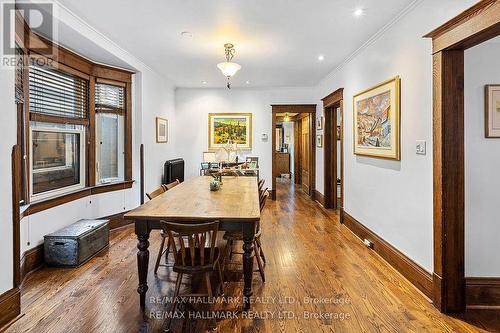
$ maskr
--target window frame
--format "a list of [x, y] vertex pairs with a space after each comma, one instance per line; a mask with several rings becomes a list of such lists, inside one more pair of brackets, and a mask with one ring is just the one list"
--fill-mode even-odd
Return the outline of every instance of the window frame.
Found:
[[[86, 184], [86, 162], [85, 155], [86, 157], [85, 149], [86, 143], [85, 132], [85, 128], [77, 129], [66, 129], [54, 127], [42, 126], [34, 125], [36, 126], [29, 125], [30, 138], [33, 138], [33, 131], [42, 132], [49, 132], [77, 134], [80, 134], [79, 155], [80, 161], [79, 165], [80, 181], [78, 184], [71, 185], [35, 194], [33, 192], [33, 176], [35, 172], [33, 164], [34, 164], [34, 158], [30, 159], [29, 173], [30, 193], [31, 202], [35, 202], [56, 197], [78, 190], [85, 188]], [[30, 140], [29, 145], [29, 150], [30, 156], [33, 156], [33, 140]]]

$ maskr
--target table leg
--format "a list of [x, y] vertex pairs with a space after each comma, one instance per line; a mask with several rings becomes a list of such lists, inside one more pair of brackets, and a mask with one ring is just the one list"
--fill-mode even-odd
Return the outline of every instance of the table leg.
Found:
[[146, 293], [148, 289], [147, 280], [148, 271], [149, 255], [149, 240], [148, 242], [150, 231], [146, 222], [142, 221], [136, 221], [135, 224], [135, 232], [139, 241], [137, 246], [138, 250], [137, 257], [138, 270], [139, 284], [137, 291], [140, 296], [140, 304], [141, 310], [145, 310]]
[[253, 255], [255, 228], [255, 223], [243, 223], [243, 240], [244, 241], [243, 248], [244, 253], [243, 256], [244, 286], [243, 293], [243, 310], [250, 310], [250, 298], [253, 294], [252, 289], [253, 267], [254, 260], [253, 259]]

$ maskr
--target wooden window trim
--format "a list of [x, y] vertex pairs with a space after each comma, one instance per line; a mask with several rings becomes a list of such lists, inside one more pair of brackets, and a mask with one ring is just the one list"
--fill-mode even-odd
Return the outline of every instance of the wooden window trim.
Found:
[[[26, 142], [30, 142], [29, 131], [29, 121], [35, 121], [65, 124], [79, 124], [85, 126], [86, 132], [86, 144], [85, 148], [86, 162], [86, 187], [80, 190], [30, 204], [29, 189], [32, 184], [27, 184], [24, 190], [25, 203], [28, 207], [23, 214], [25, 216], [66, 203], [91, 194], [102, 193], [130, 188], [133, 182], [132, 177], [132, 99], [131, 92], [133, 71], [96, 63], [57, 44], [33, 32], [20, 15], [16, 12], [16, 40], [25, 54], [27, 64], [32, 59], [38, 59], [53, 64], [53, 68], [72, 74], [89, 81], [89, 97], [87, 118], [81, 119], [29, 113], [29, 71], [25, 70], [24, 82], [25, 92], [25, 101], [24, 106], [26, 123], [24, 127], [19, 129], [23, 134]], [[125, 156], [124, 160], [125, 166], [124, 181], [96, 185], [95, 154], [95, 82], [109, 83], [125, 88], [125, 111], [123, 115], [125, 119]], [[54, 55], [49, 58], [30, 49], [30, 45], [35, 46], [41, 44], [52, 45], [54, 49]], [[27, 174], [29, 173], [29, 165], [30, 153], [26, 150], [26, 159], [22, 166]]]
[[34, 202], [28, 205], [27, 206], [21, 216], [24, 217], [49, 209], [83, 198], [93, 195], [116, 191], [124, 190], [131, 188], [134, 182], [132, 179], [127, 181], [117, 182], [116, 183], [101, 185], [91, 186], [65, 194], [63, 195], [40, 201]]

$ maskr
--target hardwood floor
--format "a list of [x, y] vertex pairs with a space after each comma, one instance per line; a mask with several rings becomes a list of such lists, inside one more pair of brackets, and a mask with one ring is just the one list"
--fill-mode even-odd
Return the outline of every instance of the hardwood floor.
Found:
[[[262, 241], [267, 260], [265, 285], [261, 282], [258, 272], [254, 276], [254, 296], [258, 297], [252, 307], [255, 315], [268, 319], [253, 318], [239, 319], [221, 319], [217, 323], [220, 332], [469, 332], [500, 331], [499, 311], [476, 310], [452, 317], [439, 313], [425, 297], [396, 271], [373, 252], [365, 247], [345, 226], [340, 225], [336, 214], [322, 209], [300, 191], [278, 182], [277, 187], [278, 201], [268, 201], [262, 217], [263, 230]], [[110, 247], [78, 269], [43, 268], [28, 276], [23, 285], [22, 307], [25, 315], [6, 332], [155, 332], [162, 330], [163, 319], [154, 319], [155, 315], [165, 311], [165, 304], [156, 303], [162, 295], [172, 296], [175, 277], [170, 268], [161, 267], [157, 278], [153, 274], [154, 262], [161, 238], [157, 235], [151, 235], [149, 286], [146, 315], [144, 320], [139, 310], [139, 297], [137, 293], [136, 240], [132, 226], [112, 232]], [[174, 331], [199, 332], [207, 326], [207, 320], [178, 320], [174, 321]], [[242, 282], [228, 282], [226, 286], [226, 298], [241, 296]], [[241, 300], [217, 305], [218, 310], [234, 311], [241, 305]], [[231, 267], [240, 269], [241, 256], [235, 255]], [[192, 281], [187, 279], [182, 289], [189, 290]], [[306, 319], [307, 315], [323, 315], [323, 317]], [[234, 279], [239, 274], [227, 274]]]

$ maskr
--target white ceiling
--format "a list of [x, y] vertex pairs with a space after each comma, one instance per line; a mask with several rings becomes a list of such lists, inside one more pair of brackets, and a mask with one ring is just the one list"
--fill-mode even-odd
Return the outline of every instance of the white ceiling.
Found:
[[[178, 87], [224, 87], [225, 79], [215, 65], [224, 60], [224, 43], [233, 42], [237, 52], [234, 60], [243, 67], [232, 80], [232, 86], [270, 87], [277, 86], [308, 86], [316, 84], [414, 0], [317, 0], [313, 1], [295, 0], [224, 0], [210, 1], [188, 0], [150, 0], [146, 1], [128, 0], [59, 0], [59, 2], [99, 31], [151, 67], [170, 79]], [[352, 13], [358, 8], [363, 8], [365, 12], [361, 18], [355, 18]], [[180, 37], [183, 31], [193, 32], [193, 38]], [[317, 61], [320, 54], [325, 56], [324, 62]], [[66, 45], [78, 50], [78, 45]]]

